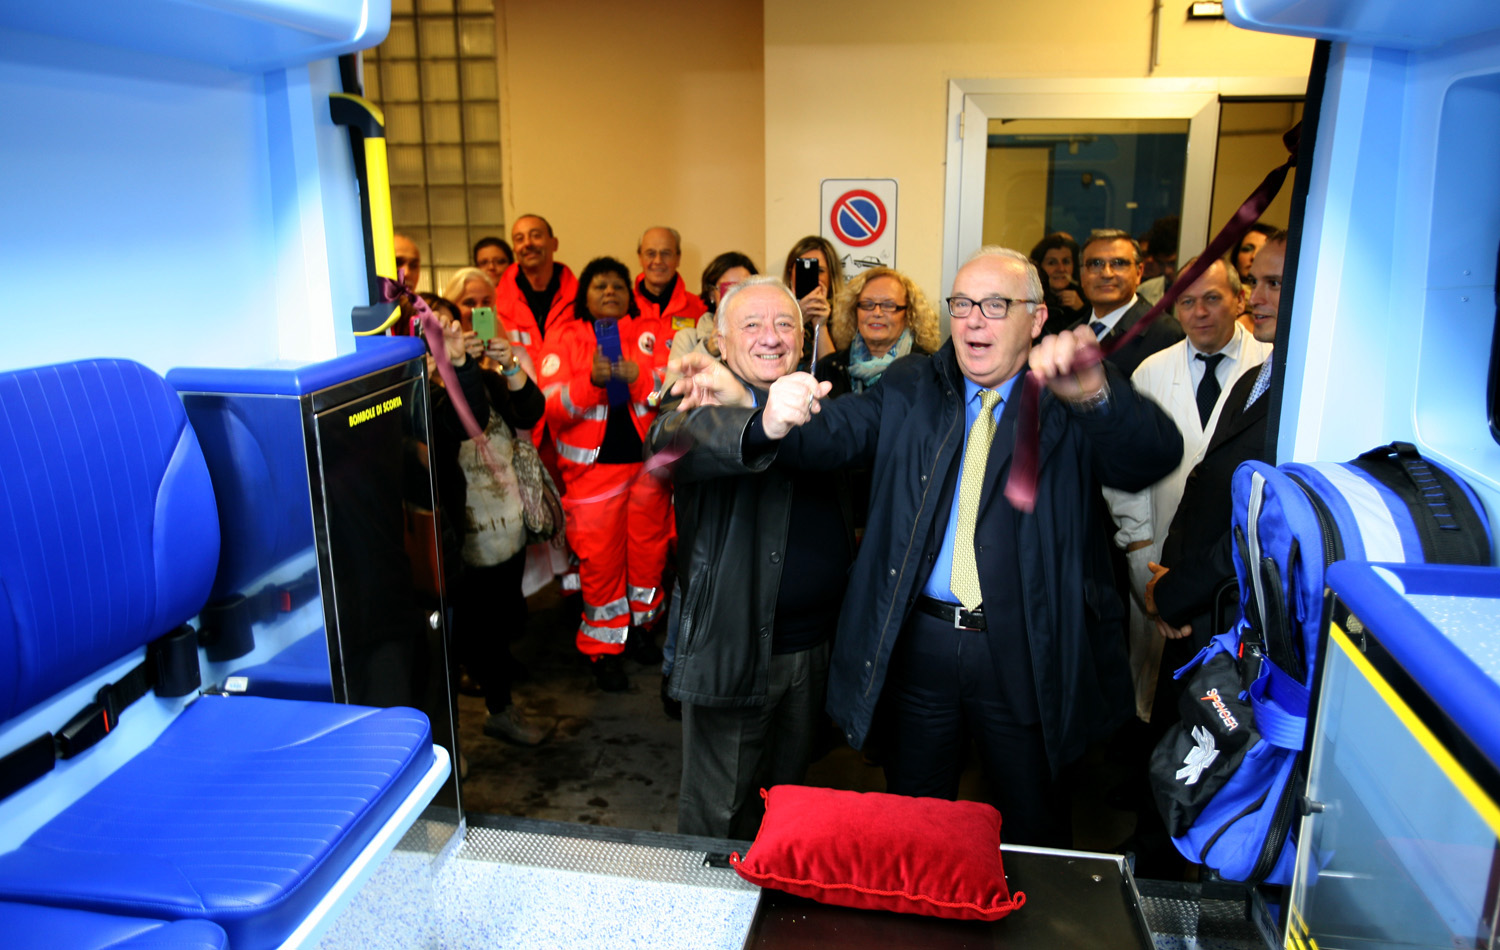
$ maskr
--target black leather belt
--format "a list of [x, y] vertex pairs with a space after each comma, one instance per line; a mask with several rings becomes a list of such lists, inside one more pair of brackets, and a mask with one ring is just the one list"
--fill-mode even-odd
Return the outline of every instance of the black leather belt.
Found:
[[959, 629], [982, 631], [986, 629], [986, 623], [982, 606], [971, 611], [955, 605], [924, 596], [919, 596], [916, 603], [917, 610], [940, 619]]

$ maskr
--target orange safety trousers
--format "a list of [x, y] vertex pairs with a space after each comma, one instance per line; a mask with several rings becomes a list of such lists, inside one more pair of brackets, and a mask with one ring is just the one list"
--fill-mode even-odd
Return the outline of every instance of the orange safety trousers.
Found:
[[562, 501], [567, 521], [567, 540], [578, 558], [583, 610], [576, 641], [579, 651], [590, 656], [622, 653], [630, 624], [648, 626], [663, 609], [662, 579], [672, 529], [671, 486], [643, 470], [643, 464], [595, 464], [582, 469], [566, 467], [570, 476]]

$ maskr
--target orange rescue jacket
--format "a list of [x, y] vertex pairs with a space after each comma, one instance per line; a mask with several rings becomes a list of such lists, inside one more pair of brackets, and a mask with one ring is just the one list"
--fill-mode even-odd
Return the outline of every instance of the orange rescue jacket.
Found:
[[[594, 385], [591, 378], [594, 355], [598, 345], [591, 320], [569, 319], [549, 326], [546, 340], [539, 352], [539, 384], [545, 395], [547, 428], [555, 440], [560, 468], [566, 481], [579, 469], [594, 464], [605, 437], [609, 408], [607, 388]], [[635, 361], [641, 370], [631, 387], [629, 409], [633, 423], [643, 442], [657, 411], [646, 403], [650, 393], [659, 385], [664, 375], [669, 337], [660, 318], [624, 317], [618, 321], [622, 358]]]

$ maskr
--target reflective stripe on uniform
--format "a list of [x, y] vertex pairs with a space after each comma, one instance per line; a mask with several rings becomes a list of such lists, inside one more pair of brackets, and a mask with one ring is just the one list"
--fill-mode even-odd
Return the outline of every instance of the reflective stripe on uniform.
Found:
[[656, 619], [661, 612], [665, 604], [665, 600], [646, 611], [631, 611], [632, 623], [636, 626], [646, 626]]
[[581, 411], [572, 401], [567, 387], [563, 386], [561, 393], [561, 403], [564, 409], [575, 419], [606, 420], [608, 415], [608, 407], [604, 405], [595, 406]]
[[604, 643], [617, 644], [624, 644], [628, 633], [628, 626], [606, 627], [593, 626], [586, 621], [580, 622], [579, 633], [582, 635]]
[[586, 465], [593, 464], [599, 453], [599, 448], [585, 449], [558, 440], [556, 444], [557, 450], [560, 457], [572, 462]]
[[633, 410], [637, 416], [645, 416], [651, 412], [651, 408], [647, 403], [632, 403]]
[[632, 586], [628, 586], [627, 593], [629, 600], [639, 603], [646, 604], [650, 604], [654, 602], [657, 596], [658, 588], [654, 587], [649, 588]]
[[586, 621], [597, 623], [603, 623], [630, 613], [630, 608], [628, 600], [622, 597], [600, 606], [594, 606], [585, 602], [583, 606], [583, 613]]
[[508, 335], [511, 343], [529, 346], [531, 343], [531, 336], [528, 331], [516, 330], [511, 330]]
[[577, 592], [581, 591], [581, 577], [575, 570], [562, 575], [561, 580], [561, 590], [571, 592]]

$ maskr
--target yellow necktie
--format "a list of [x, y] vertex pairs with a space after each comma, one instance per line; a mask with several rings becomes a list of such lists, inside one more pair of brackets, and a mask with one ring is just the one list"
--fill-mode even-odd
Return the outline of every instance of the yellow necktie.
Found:
[[950, 588], [966, 610], [973, 610], [982, 603], [982, 595], [976, 562], [974, 538], [977, 515], [989, 452], [996, 426], [993, 411], [1001, 400], [1000, 393], [992, 390], [980, 390], [982, 408], [969, 433], [958, 489], [959, 499]]

